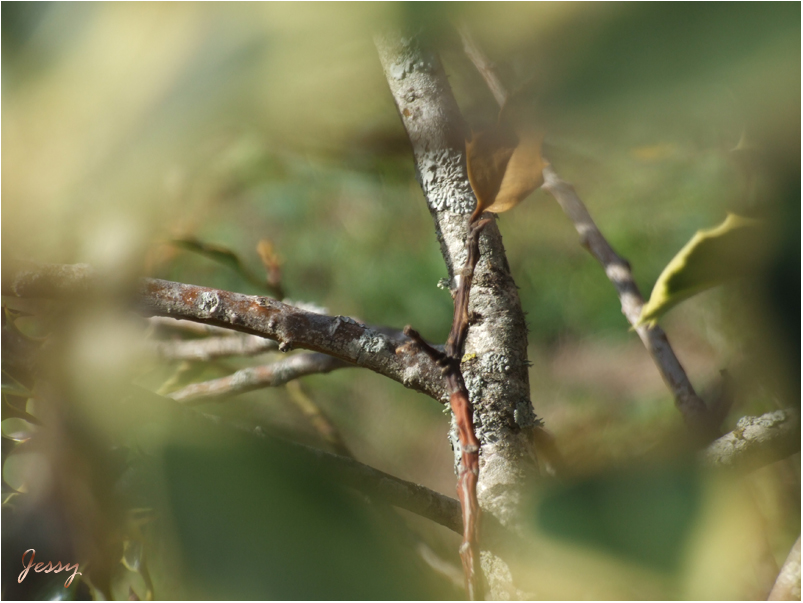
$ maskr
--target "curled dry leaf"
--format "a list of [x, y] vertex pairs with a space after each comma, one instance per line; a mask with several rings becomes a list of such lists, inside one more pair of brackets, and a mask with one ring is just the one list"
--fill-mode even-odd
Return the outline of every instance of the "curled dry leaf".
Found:
[[542, 155], [543, 134], [542, 130], [512, 116], [513, 112], [506, 105], [500, 113], [498, 122], [494, 127], [472, 134], [466, 145], [468, 176], [477, 200], [477, 207], [471, 217], [472, 223], [485, 211], [500, 213], [508, 210], [517, 205], [543, 183], [542, 169], [548, 164]]

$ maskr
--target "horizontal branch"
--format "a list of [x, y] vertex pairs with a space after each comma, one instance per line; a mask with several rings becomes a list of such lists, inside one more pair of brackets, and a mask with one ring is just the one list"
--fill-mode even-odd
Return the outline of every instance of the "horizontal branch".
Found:
[[152, 351], [162, 359], [174, 361], [186, 360], [195, 361], [209, 361], [214, 359], [235, 356], [247, 357], [257, 355], [265, 352], [278, 350], [278, 345], [276, 341], [253, 335], [231, 334], [200, 339], [155, 341], [150, 343]]
[[303, 353], [269, 364], [244, 368], [226, 377], [189, 385], [168, 395], [169, 398], [185, 403], [203, 403], [224, 396], [231, 396], [263, 388], [280, 386], [292, 380], [313, 374], [323, 374], [339, 368], [354, 366], [342, 360], [321, 353]]
[[736, 429], [711, 443], [702, 454], [703, 459], [706, 464], [716, 467], [743, 470], [751, 470], [782, 459], [800, 451], [800, 439], [801, 435], [800, 414], [797, 409], [787, 409], [767, 413], [758, 417], [754, 416], [743, 417], [738, 421]]
[[[182, 319], [260, 336], [277, 341], [279, 350], [285, 352], [295, 348], [301, 348], [329, 355], [357, 366], [372, 370], [443, 403], [448, 400], [439, 368], [421, 351], [396, 351], [410, 340], [400, 332], [371, 328], [348, 317], [324, 315], [266, 297], [249, 295], [156, 279], [142, 279], [134, 296], [136, 311], [147, 317], [158, 316]], [[43, 265], [39, 274], [34, 267], [3, 271], [3, 293], [23, 297], [60, 297], [92, 293], [96, 279], [94, 271], [86, 265]]]

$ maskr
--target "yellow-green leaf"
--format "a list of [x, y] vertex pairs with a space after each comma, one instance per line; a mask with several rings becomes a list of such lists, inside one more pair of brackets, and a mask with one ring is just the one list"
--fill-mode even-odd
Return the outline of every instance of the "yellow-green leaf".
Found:
[[728, 214], [724, 222], [712, 229], [698, 231], [663, 270], [654, 287], [649, 300], [644, 306], [637, 326], [655, 323], [658, 318], [680, 302], [698, 293], [732, 279], [751, 274], [760, 266], [767, 241], [767, 233], [764, 223], [758, 220]]

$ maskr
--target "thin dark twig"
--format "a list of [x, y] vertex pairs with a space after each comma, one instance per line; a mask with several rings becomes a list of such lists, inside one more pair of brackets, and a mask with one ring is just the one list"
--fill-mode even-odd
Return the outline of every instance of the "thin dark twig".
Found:
[[461, 455], [459, 464], [457, 489], [463, 516], [463, 541], [460, 549], [469, 597], [473, 600], [481, 596], [479, 554], [480, 509], [476, 491], [479, 474], [479, 460], [480, 442], [475, 433], [473, 422], [473, 409], [460, 367], [466, 337], [470, 321], [468, 306], [474, 271], [480, 256], [479, 237], [482, 230], [492, 219], [484, 218], [469, 224], [467, 240], [468, 255], [460, 277], [454, 301], [454, 314], [452, 327], [444, 353], [433, 348], [411, 327], [406, 327], [405, 332], [435, 363], [442, 367], [450, 397], [450, 404], [456, 423]]

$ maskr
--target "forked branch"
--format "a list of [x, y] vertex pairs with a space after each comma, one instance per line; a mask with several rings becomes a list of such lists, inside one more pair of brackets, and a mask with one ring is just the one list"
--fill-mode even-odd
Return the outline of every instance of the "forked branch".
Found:
[[425, 342], [416, 331], [407, 326], [405, 333], [437, 364], [441, 366], [450, 396], [450, 403], [457, 427], [460, 452], [457, 489], [463, 516], [463, 540], [460, 551], [469, 597], [473, 600], [481, 597], [479, 555], [480, 508], [477, 498], [477, 483], [479, 475], [479, 460], [480, 442], [475, 433], [473, 421], [473, 409], [460, 367], [466, 337], [470, 321], [468, 305], [474, 271], [479, 258], [479, 235], [483, 227], [489, 223], [491, 219], [483, 219], [470, 224], [467, 240], [468, 254], [461, 276], [454, 301], [454, 315], [452, 329], [443, 354]]
[[[233, 330], [278, 341], [280, 351], [302, 348], [327, 355], [357, 366], [370, 369], [440, 401], [445, 401], [447, 397], [439, 369], [422, 353], [397, 355], [397, 349], [408, 340], [401, 333], [371, 328], [348, 317], [323, 315], [265, 297], [248, 295], [215, 289], [155, 279], [142, 279], [137, 290], [133, 293], [135, 309], [142, 315], [176, 318]], [[3, 274], [3, 293], [20, 297], [64, 298], [72, 296], [91, 295], [98, 283], [94, 271], [86, 265], [30, 265], [20, 270], [5, 270]]]

